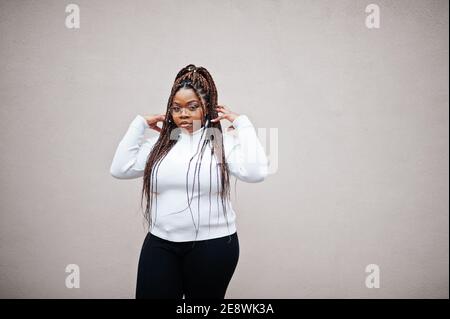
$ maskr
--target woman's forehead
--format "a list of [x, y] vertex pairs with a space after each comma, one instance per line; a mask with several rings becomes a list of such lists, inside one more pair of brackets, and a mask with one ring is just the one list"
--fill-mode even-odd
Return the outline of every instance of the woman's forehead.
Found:
[[185, 103], [193, 101], [197, 101], [199, 100], [196, 94], [193, 89], [187, 88], [189, 89], [184, 88], [177, 91], [174, 97], [174, 102], [181, 102]]

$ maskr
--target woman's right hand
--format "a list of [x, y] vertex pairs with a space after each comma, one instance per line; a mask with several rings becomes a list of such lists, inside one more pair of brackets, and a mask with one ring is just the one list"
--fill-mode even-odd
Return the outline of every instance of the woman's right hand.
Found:
[[161, 114], [157, 115], [151, 115], [143, 116], [147, 122], [150, 128], [159, 132], [161, 132], [161, 128], [157, 126], [158, 121], [159, 122], [163, 122], [165, 119], [165, 114]]

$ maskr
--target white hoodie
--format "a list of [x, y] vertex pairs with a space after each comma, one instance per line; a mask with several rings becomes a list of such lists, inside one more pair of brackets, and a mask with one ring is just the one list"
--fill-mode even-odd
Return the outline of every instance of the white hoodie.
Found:
[[[217, 164], [216, 158], [211, 156], [211, 147], [207, 145], [202, 158], [200, 170], [194, 173], [197, 161], [200, 163], [200, 148], [206, 136], [207, 131], [204, 126], [191, 134], [179, 128], [175, 129], [174, 136], [179, 137], [177, 142], [163, 159], [159, 166], [157, 174], [153, 173], [153, 191], [158, 193], [153, 199], [151, 214], [153, 227], [149, 228], [151, 233], [166, 240], [177, 242], [211, 239], [230, 235], [236, 232], [236, 215], [230, 201], [226, 201], [226, 217], [224, 213], [221, 198], [218, 192], [220, 183], [220, 170]], [[236, 135], [224, 132], [222, 134], [226, 161], [231, 175], [243, 181], [251, 183], [261, 182], [267, 177], [269, 161], [257, 136], [253, 125], [246, 115], [239, 115], [232, 123], [236, 130]], [[113, 177], [120, 179], [130, 179], [143, 177], [148, 156], [159, 137], [159, 133], [143, 141], [145, 129], [149, 129], [148, 123], [143, 116], [137, 115], [130, 125], [117, 148], [109, 171]], [[190, 165], [189, 174], [187, 178], [189, 162], [194, 155]], [[188, 206], [188, 191], [190, 204]]]

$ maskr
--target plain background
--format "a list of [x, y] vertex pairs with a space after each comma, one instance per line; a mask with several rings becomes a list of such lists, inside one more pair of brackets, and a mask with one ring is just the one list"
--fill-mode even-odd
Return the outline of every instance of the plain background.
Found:
[[[448, 0], [411, 1], [376, 1], [381, 10], [381, 29], [367, 29], [365, 22], [367, 1], [143, 1], [76, 1], [81, 11], [81, 29], [65, 28], [65, 8], [69, 1], [1, 1], [0, 6], [0, 154], [1, 204], [0, 237], [0, 298], [134, 298], [138, 257], [145, 234], [139, 203], [142, 180], [116, 180], [108, 173], [114, 152], [134, 116], [164, 112], [176, 72], [191, 62], [210, 70], [219, 91], [219, 101], [238, 113], [246, 114], [257, 128], [278, 128], [278, 169], [263, 182], [255, 184], [238, 183], [235, 203], [241, 250], [239, 263], [227, 293], [227, 298], [448, 298], [449, 262], [448, 139]], [[381, 270], [379, 289], [365, 287], [365, 266], [376, 263]], [[65, 288], [66, 264], [80, 265], [80, 289]]]

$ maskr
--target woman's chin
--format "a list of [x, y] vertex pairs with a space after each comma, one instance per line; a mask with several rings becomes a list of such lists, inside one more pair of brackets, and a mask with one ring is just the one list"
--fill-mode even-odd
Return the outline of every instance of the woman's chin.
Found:
[[187, 125], [180, 126], [182, 125], [178, 126], [184, 131], [188, 133], [192, 133], [193, 129], [192, 125], [186, 126]]

